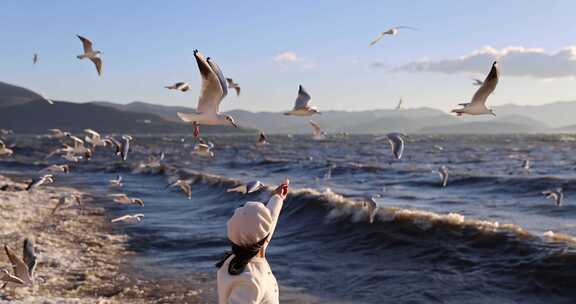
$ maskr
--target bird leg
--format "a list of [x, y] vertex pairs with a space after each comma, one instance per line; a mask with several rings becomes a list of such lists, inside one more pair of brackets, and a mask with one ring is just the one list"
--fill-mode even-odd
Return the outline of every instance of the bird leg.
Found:
[[200, 134], [200, 130], [199, 125], [197, 122], [193, 122], [194, 130], [194, 136], [196, 139], [199, 138]]

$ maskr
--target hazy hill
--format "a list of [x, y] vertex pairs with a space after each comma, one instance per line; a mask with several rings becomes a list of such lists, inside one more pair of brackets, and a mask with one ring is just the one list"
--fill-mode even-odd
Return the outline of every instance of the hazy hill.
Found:
[[16, 105], [20, 105], [36, 100], [43, 102], [47, 102], [42, 100], [37, 100], [42, 97], [34, 92], [28, 89], [21, 87], [2, 82], [0, 82], [0, 108], [2, 107]]
[[168, 121], [181, 122], [181, 120], [177, 117], [176, 112], [191, 112], [195, 109], [185, 107], [173, 106], [165, 106], [135, 101], [125, 105], [119, 104], [103, 101], [96, 101], [90, 103], [94, 104], [111, 107], [115, 108], [119, 110], [154, 114], [159, 116]]
[[495, 111], [499, 116], [514, 115], [518, 115], [523, 116], [545, 123], [550, 126], [556, 128], [576, 124], [576, 119], [575, 115], [576, 111], [576, 101], [567, 101], [563, 102], [555, 102], [542, 105], [532, 106], [528, 106], [509, 104], [495, 107]]

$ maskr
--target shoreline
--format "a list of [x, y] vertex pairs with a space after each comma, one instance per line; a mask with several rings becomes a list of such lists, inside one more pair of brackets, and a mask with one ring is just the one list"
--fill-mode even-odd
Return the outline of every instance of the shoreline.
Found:
[[[9, 178], [0, 174], [0, 245], [6, 244], [18, 254], [22, 252], [22, 243], [25, 238], [32, 240], [37, 254], [38, 263], [35, 276], [37, 283], [31, 287], [14, 287], [10, 286], [0, 290], [0, 303], [192, 303], [214, 303], [214, 280], [209, 273], [202, 273], [177, 277], [147, 279], [130, 260], [136, 254], [128, 251], [128, 236], [117, 231], [109, 222], [101, 199], [83, 191], [64, 186], [47, 185], [30, 192], [25, 191], [26, 184], [18, 181], [19, 177]], [[83, 193], [83, 205], [77, 206], [71, 202], [51, 215], [52, 210], [58, 202], [60, 194], [67, 192]], [[3, 249], [0, 255], [0, 267], [12, 270]]]

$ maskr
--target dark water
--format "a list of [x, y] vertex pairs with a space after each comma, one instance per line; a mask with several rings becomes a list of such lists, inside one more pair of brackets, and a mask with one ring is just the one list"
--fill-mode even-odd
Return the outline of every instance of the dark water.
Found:
[[[190, 155], [192, 138], [168, 137], [135, 137], [135, 145], [128, 162], [123, 164], [113, 160], [108, 149], [100, 148], [92, 160], [78, 164], [69, 176], [60, 178], [58, 182], [81, 186], [100, 196], [108, 193], [107, 183], [118, 171], [125, 179], [124, 193], [145, 199], [145, 207], [120, 207], [110, 203], [110, 216], [143, 211], [146, 216], [142, 224], [118, 227], [131, 236], [130, 247], [138, 253], [138, 262], [153, 274], [190, 273], [200, 271], [215, 272], [213, 265], [227, 248], [225, 223], [236, 207], [249, 200], [266, 201], [270, 194], [269, 189], [246, 196], [226, 192], [235, 182], [257, 180], [276, 185], [288, 176], [293, 190], [286, 201], [276, 233], [266, 254], [285, 294], [295, 298], [294, 303], [306, 303], [311, 296], [321, 303], [576, 303], [576, 213], [576, 143], [572, 137], [548, 135], [543, 136], [410, 136], [402, 161], [394, 161], [385, 141], [374, 136], [333, 137], [321, 142], [313, 141], [306, 136], [271, 136], [269, 146], [256, 147], [254, 136], [233, 137], [225, 136], [207, 138], [215, 143], [215, 160]], [[33, 172], [48, 164], [42, 158], [56, 143], [52, 140], [27, 138], [14, 141], [16, 158], [0, 161], [2, 170]], [[149, 155], [165, 152], [164, 173], [154, 170], [134, 171], [139, 163]], [[190, 202], [176, 190], [165, 190], [166, 183], [176, 179], [189, 179], [193, 184], [193, 198]], [[381, 194], [377, 201], [380, 208], [373, 224], [368, 223], [368, 212], [358, 204], [365, 196]], [[562, 186], [565, 192], [564, 205], [559, 208], [542, 196], [541, 191]], [[437, 169], [442, 165], [447, 166], [451, 174], [447, 189], [441, 188]], [[520, 167], [524, 158], [532, 160], [532, 169], [528, 172]]]

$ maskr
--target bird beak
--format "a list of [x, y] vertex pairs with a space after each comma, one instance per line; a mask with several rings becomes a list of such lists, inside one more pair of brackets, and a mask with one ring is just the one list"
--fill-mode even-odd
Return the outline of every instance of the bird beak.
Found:
[[239, 128], [239, 127], [235, 122], [231, 122], [231, 123], [235, 128]]
[[496, 114], [493, 112], [491, 112], [492, 115], [496, 117]]

